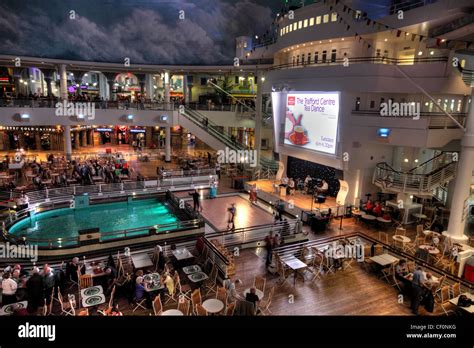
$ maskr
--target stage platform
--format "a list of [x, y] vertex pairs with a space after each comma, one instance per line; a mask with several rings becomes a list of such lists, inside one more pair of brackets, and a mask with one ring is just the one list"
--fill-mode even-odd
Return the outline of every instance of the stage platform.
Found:
[[255, 181], [246, 182], [249, 184], [257, 184], [257, 197], [258, 195], [258, 191], [263, 191], [274, 196], [275, 200], [279, 198], [288, 202], [292, 200], [294, 205], [304, 210], [311, 210], [311, 208], [316, 209], [316, 208], [323, 209], [332, 208], [334, 211], [337, 206], [335, 197], [331, 197], [327, 196], [325, 203], [311, 203], [312, 199], [311, 195], [308, 195], [296, 190], [293, 195], [280, 196], [275, 193], [273, 186], [274, 183], [280, 183], [270, 180], [259, 180]]

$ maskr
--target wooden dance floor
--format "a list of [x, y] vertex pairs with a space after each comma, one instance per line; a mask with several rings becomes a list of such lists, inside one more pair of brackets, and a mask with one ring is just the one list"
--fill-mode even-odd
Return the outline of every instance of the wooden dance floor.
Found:
[[[311, 210], [311, 195], [307, 195], [297, 190], [294, 195], [289, 195], [279, 198], [288, 201], [293, 200], [294, 205], [305, 210]], [[277, 198], [277, 194], [274, 191], [273, 185], [274, 181], [270, 180], [258, 180], [248, 182], [248, 184], [257, 184], [257, 197], [258, 195], [258, 191], [263, 191], [267, 193], [272, 194]], [[326, 196], [326, 202], [321, 204], [317, 203], [313, 203], [313, 209], [319, 208], [323, 209], [328, 208], [332, 208], [333, 210], [337, 206], [335, 197]]]

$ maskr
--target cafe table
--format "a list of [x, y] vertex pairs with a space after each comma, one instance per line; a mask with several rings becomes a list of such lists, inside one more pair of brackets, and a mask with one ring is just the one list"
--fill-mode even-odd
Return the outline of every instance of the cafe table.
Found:
[[300, 270], [304, 269], [308, 267], [307, 264], [306, 264], [294, 256], [292, 255], [291, 255], [286, 257], [282, 257], [283, 262], [291, 269], [294, 271], [294, 285], [296, 285], [296, 279], [298, 270]]
[[371, 260], [384, 267], [392, 264], [399, 260], [399, 259], [391, 255], [387, 254], [380, 254], [382, 255], [377, 255], [370, 258]]
[[160, 315], [165, 316], [184, 316], [183, 312], [179, 311], [181, 310], [174, 309], [170, 309], [165, 311]]
[[183, 247], [184, 248], [180, 248], [173, 250], [172, 251], [173, 256], [179, 261], [185, 260], [191, 258], [195, 257], [194, 256], [187, 248]]
[[145, 268], [153, 266], [153, 262], [152, 261], [147, 253], [139, 253], [141, 254], [136, 254], [131, 256], [131, 260], [136, 270], [137, 269]]
[[15, 305], [18, 305], [20, 310], [21, 309], [26, 308], [28, 303], [27, 301], [20, 301], [22, 302], [18, 302], [2, 306], [0, 310], [0, 316], [5, 316], [12, 315], [14, 312]]
[[[474, 304], [472, 304], [468, 307], [459, 306], [458, 303], [459, 297], [461, 296], [457, 296], [457, 297], [450, 299], [449, 302], [459, 308], [471, 314], [473, 314], [474, 312]], [[464, 295], [466, 296], [473, 301], [474, 301], [474, 295], [473, 295], [469, 293], [464, 293], [460, 295]]]
[[419, 248], [424, 250], [428, 251], [429, 254], [435, 255], [440, 253], [440, 250], [438, 248], [428, 245], [420, 245]]
[[98, 285], [100, 286], [95, 286], [83, 289], [81, 291], [82, 307], [86, 308], [95, 306], [101, 304], [105, 303], [106, 301], [105, 295], [104, 295], [102, 286]]
[[224, 303], [220, 300], [211, 298], [206, 300], [202, 303], [202, 307], [209, 313], [214, 314], [218, 313], [224, 309]]
[[146, 292], [152, 292], [164, 289], [164, 284], [161, 283], [161, 277], [159, 273], [151, 273], [143, 276], [144, 288]]
[[187, 275], [198, 272], [202, 272], [202, 271], [199, 265], [189, 265], [191, 266], [186, 266], [182, 268], [183, 272]]

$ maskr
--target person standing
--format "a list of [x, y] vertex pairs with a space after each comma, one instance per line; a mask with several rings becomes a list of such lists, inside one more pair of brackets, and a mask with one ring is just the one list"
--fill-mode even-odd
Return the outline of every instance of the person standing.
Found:
[[52, 295], [54, 290], [55, 282], [55, 278], [54, 273], [52, 268], [50, 268], [48, 264], [45, 264], [43, 268], [43, 273], [44, 293], [46, 301], [46, 305], [49, 305], [51, 300], [52, 300]]
[[269, 235], [266, 236], [264, 242], [265, 240], [265, 248], [267, 252], [266, 259], [266, 266], [268, 267], [272, 262], [272, 256], [275, 240], [273, 235], [273, 231], [270, 231]]
[[235, 220], [236, 210], [235, 203], [232, 203], [230, 208], [228, 209], [229, 215], [229, 217], [227, 227], [228, 230], [235, 230]]
[[196, 211], [202, 211], [202, 208], [200, 204], [200, 195], [196, 188], [194, 191], [194, 192], [188, 194], [193, 197], [193, 210]]
[[413, 274], [412, 283], [412, 290], [411, 307], [413, 314], [418, 315], [419, 315], [418, 310], [423, 294], [423, 285], [425, 280], [425, 276], [424, 274], [421, 266], [417, 266], [416, 269]]
[[221, 167], [219, 162], [217, 162], [215, 168], [215, 170], [219, 180], [221, 179]]
[[2, 305], [4, 306], [16, 302], [16, 293], [18, 286], [17, 282], [11, 278], [11, 276], [10, 272], [6, 272], [3, 274], [2, 287], [3, 291], [2, 292]]
[[44, 301], [44, 288], [43, 279], [39, 273], [40, 273], [39, 267], [34, 267], [32, 272], [32, 276], [27, 281], [26, 285], [28, 296], [28, 309], [30, 313], [36, 313], [38, 308], [43, 305]]

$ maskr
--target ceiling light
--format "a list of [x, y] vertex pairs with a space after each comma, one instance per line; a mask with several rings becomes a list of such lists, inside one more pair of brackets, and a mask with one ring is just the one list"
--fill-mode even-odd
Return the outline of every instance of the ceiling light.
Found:
[[340, 40], [344, 41], [346, 39], [343, 38]]
[[421, 56], [422, 55], [422, 51], [419, 51], [418, 54], [418, 56]]
[[430, 55], [434, 55], [434, 51], [430, 51]]
[[30, 115], [28, 114], [21, 114], [21, 119], [29, 119], [30, 117]]
[[389, 39], [385, 38], [384, 41], [387, 42], [388, 40]]
[[404, 161], [406, 163], [410, 162], [409, 161], [408, 158], [405, 158]]

